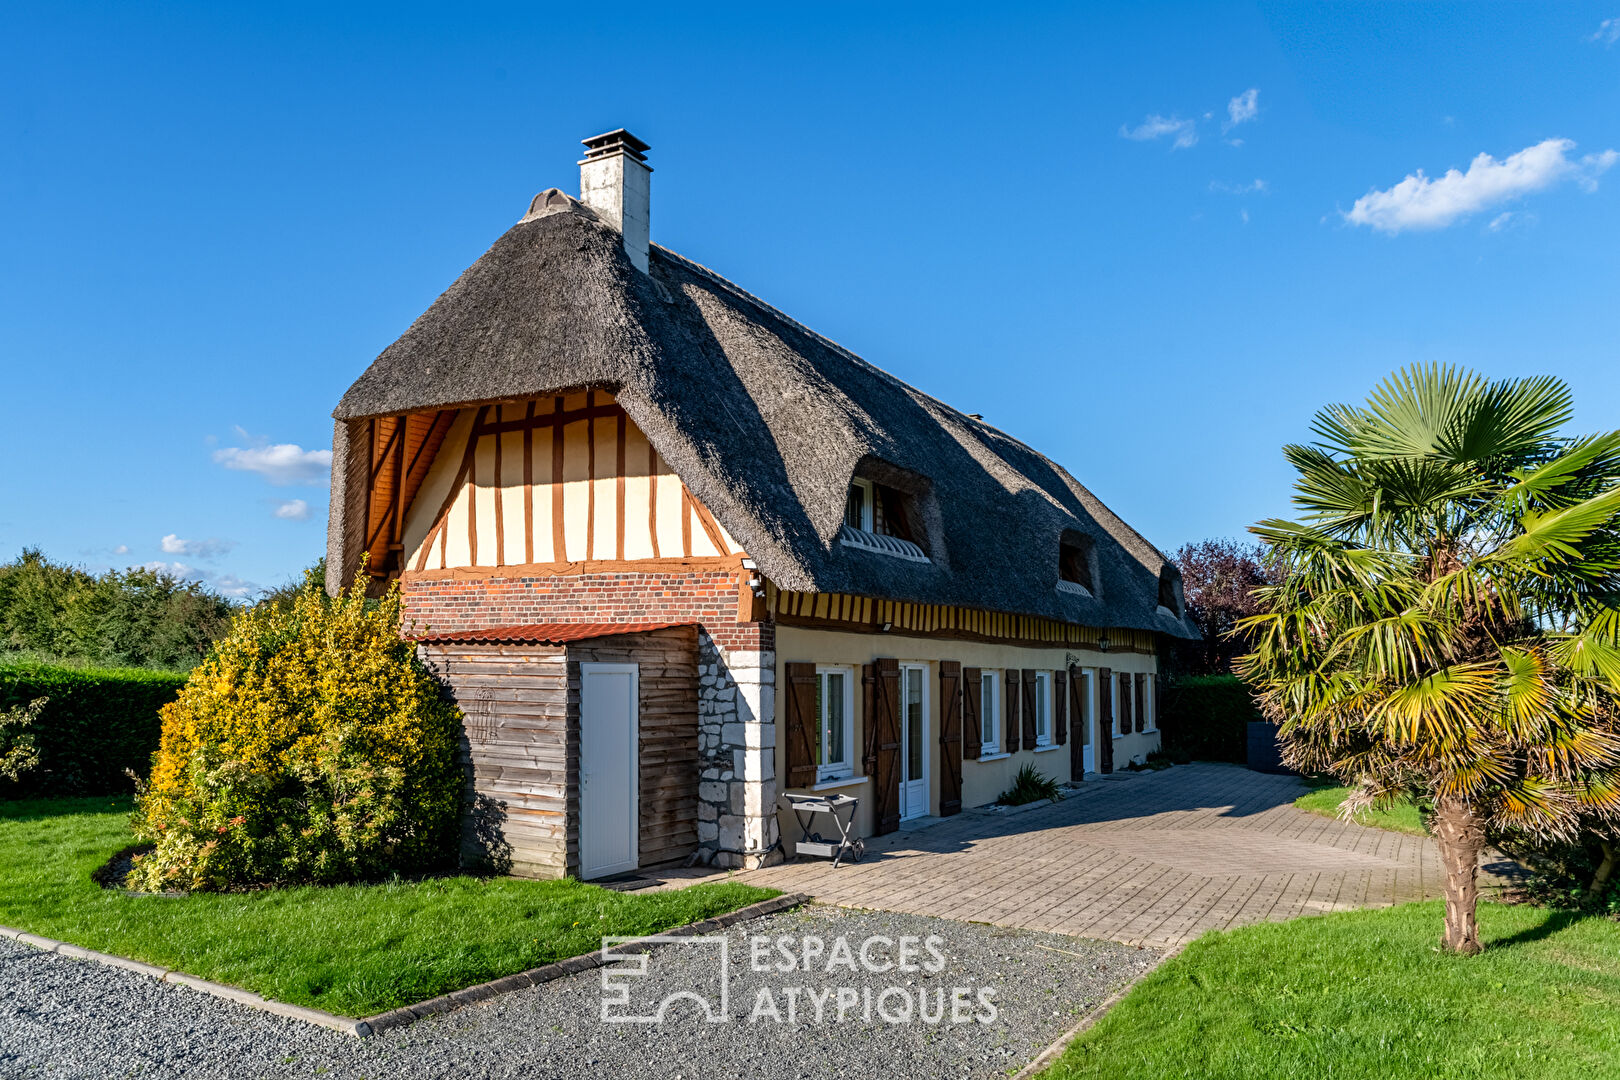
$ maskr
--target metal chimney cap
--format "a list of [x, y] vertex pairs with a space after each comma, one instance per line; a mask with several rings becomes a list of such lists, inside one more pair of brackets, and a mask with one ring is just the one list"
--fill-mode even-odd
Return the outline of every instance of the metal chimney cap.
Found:
[[651, 148], [648, 144], [622, 128], [582, 140], [582, 144], [586, 147], [586, 161], [623, 152], [638, 162], [645, 162], [645, 153]]

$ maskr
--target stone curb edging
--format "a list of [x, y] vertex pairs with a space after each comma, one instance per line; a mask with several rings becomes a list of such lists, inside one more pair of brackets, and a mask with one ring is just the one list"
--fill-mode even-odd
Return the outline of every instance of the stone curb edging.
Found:
[[260, 1010], [359, 1037], [369, 1035], [372, 1031], [364, 1022], [311, 1008], [279, 1002], [241, 988], [198, 978], [184, 973], [120, 956], [98, 952], [0, 925], [0, 936], [49, 952], [76, 959], [87, 960], [149, 976], [172, 985], [183, 986]]
[[[601, 949], [460, 990], [361, 1020], [268, 999], [245, 989], [211, 981], [117, 955], [103, 953], [0, 925], [0, 937], [75, 959], [87, 960], [153, 977], [171, 985], [183, 986], [262, 1011], [362, 1038], [518, 989], [540, 985], [570, 974], [598, 967], [604, 962]], [[762, 901], [713, 918], [659, 932], [655, 937], [684, 937], [701, 935], [730, 927], [736, 923], [789, 910], [812, 901], [808, 894], [793, 893]], [[642, 939], [615, 946], [618, 951], [654, 948], [662, 942]]]
[[1075, 1039], [1099, 1021], [1130, 992], [1147, 977], [1181, 953], [1186, 947], [1185, 943], [1166, 952], [1148, 969], [1140, 973], [1089, 1013], [1077, 1024], [1062, 1034], [1035, 1058], [1014, 1075], [1012, 1080], [1032, 1080], [1054, 1063]]
[[[428, 1016], [440, 1014], [512, 991], [544, 984], [565, 976], [600, 967], [605, 963], [601, 949], [593, 951], [373, 1016], [360, 1022], [376, 1033], [408, 1025]], [[812, 896], [804, 893], [791, 893], [753, 904], [713, 918], [659, 932], [655, 938], [700, 936], [727, 928], [738, 923], [782, 912], [811, 902]], [[658, 940], [638, 939], [615, 946], [616, 952], [649, 950], [665, 943]]]

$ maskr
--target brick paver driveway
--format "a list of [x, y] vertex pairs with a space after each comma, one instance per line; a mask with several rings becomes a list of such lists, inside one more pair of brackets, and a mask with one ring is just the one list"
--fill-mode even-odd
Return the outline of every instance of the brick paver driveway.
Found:
[[1356, 907], [1380, 906], [1438, 895], [1440, 877], [1433, 840], [1349, 824], [1297, 810], [1291, 803], [1305, 788], [1298, 779], [1220, 765], [1191, 765], [1154, 773], [1088, 781], [1060, 803], [1021, 813], [969, 811], [934, 825], [869, 841], [864, 862], [834, 869], [824, 861], [793, 862], [738, 876], [752, 884], [810, 893], [822, 902], [953, 918], [1157, 946], [1176, 946], [1208, 930]]

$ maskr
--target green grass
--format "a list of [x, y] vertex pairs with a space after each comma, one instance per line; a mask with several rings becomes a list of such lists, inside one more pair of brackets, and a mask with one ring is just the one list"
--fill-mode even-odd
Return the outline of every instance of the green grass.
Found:
[[1443, 913], [1438, 901], [1378, 910], [1341, 913], [1206, 935], [1143, 981], [1093, 1028], [1078, 1038], [1044, 1078], [1251, 1080], [1343, 1080], [1428, 1078], [1509, 1080], [1620, 1076], [1620, 925], [1605, 919], [1530, 907], [1481, 904], [1486, 953], [1463, 959], [1437, 951]]
[[129, 799], [88, 799], [0, 802], [0, 924], [247, 988], [267, 997], [362, 1017], [598, 948], [603, 935], [639, 935], [707, 918], [778, 894], [735, 883], [706, 884], [668, 893], [621, 893], [574, 881], [528, 881], [458, 877], [379, 885], [282, 889], [230, 895], [131, 896], [94, 885], [89, 874], [131, 840], [127, 826]]
[[[1352, 820], [1359, 824], [1415, 835], [1427, 835], [1417, 806], [1404, 798], [1387, 809], [1363, 811]], [[1328, 785], [1317, 787], [1296, 799], [1294, 805], [1311, 813], [1336, 818], [1340, 817], [1339, 806], [1352, 790], [1346, 786]]]

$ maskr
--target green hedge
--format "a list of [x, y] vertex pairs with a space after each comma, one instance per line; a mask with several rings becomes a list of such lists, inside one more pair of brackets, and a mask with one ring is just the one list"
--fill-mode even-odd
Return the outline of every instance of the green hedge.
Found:
[[1181, 677], [1170, 682], [1165, 689], [1159, 719], [1164, 749], [1186, 752], [1195, 760], [1247, 763], [1247, 722], [1263, 719], [1248, 688], [1234, 675]]
[[145, 778], [160, 740], [160, 707], [176, 698], [187, 677], [182, 674], [144, 670], [75, 669], [39, 664], [0, 666], [0, 710], [45, 697], [50, 699], [33, 729], [40, 757], [39, 766], [14, 783], [0, 779], [0, 798], [130, 793], [133, 785], [123, 771], [128, 768]]

